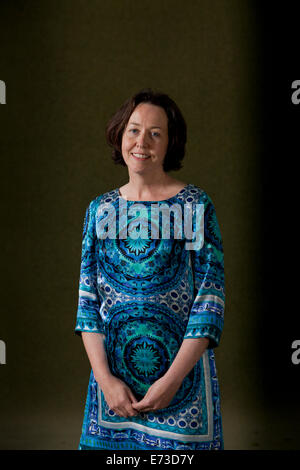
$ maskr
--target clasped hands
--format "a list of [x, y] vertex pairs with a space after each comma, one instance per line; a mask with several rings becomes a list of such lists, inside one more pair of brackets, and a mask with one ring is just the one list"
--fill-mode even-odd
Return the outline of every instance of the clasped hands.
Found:
[[142, 412], [146, 412], [155, 411], [167, 407], [171, 402], [181, 384], [180, 381], [163, 376], [152, 384], [143, 398], [139, 402], [136, 398], [129, 387], [120, 379], [112, 375], [106, 383], [101, 385], [102, 390], [106, 401], [109, 407], [117, 414], [122, 417], [132, 417], [137, 415]]

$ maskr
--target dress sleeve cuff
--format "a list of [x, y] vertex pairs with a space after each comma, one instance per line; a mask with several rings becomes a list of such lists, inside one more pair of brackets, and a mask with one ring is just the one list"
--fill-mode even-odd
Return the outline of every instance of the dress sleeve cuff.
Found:
[[102, 324], [100, 322], [83, 319], [78, 319], [76, 323], [75, 330], [75, 334], [81, 336], [82, 331], [83, 332], [87, 332], [100, 333], [104, 334], [104, 328]]
[[209, 339], [209, 342], [208, 349], [216, 348], [219, 344], [221, 335], [221, 330], [220, 330], [214, 325], [198, 325], [200, 326], [187, 327], [185, 334], [184, 339], [195, 338], [200, 338], [204, 337]]

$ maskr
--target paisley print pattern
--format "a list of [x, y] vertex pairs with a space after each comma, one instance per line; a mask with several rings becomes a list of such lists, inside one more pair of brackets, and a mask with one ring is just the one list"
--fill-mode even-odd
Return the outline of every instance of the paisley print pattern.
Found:
[[[105, 334], [105, 348], [110, 368], [113, 374], [126, 382], [138, 400], [144, 396], [150, 386], [167, 372], [185, 338], [209, 338], [209, 346], [195, 366], [185, 378], [173, 399], [166, 408], [129, 418], [120, 417], [108, 406], [91, 370], [79, 449], [155, 449], [182, 450], [223, 449], [223, 442], [219, 387], [213, 350], [219, 343], [224, 321], [224, 271], [222, 241], [213, 203], [207, 194], [195, 185], [188, 184], [175, 196], [164, 201], [145, 201], [141, 203], [123, 200], [117, 188], [94, 199], [87, 208], [84, 220], [78, 306], [75, 333], [96, 332]], [[187, 249], [185, 232], [178, 236], [185, 220], [179, 216], [184, 213], [184, 205], [204, 204], [204, 243], [199, 248]], [[147, 216], [155, 203], [159, 207], [174, 208], [174, 212], [170, 212], [168, 232], [163, 232], [162, 220]], [[108, 220], [105, 237], [103, 232], [104, 220]], [[195, 217], [192, 221], [194, 232], [197, 227]], [[111, 237], [107, 235], [113, 228], [116, 234]], [[126, 214], [127, 219], [121, 219]]]

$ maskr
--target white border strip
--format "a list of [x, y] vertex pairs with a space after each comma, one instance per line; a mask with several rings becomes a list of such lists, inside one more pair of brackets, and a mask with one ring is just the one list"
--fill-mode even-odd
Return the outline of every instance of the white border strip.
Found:
[[225, 303], [220, 297], [213, 295], [204, 295], [206, 294], [199, 296], [197, 295], [194, 302], [212, 302], [221, 304], [224, 308], [225, 304]]
[[81, 297], [85, 297], [90, 298], [94, 300], [96, 300], [96, 298], [97, 298], [95, 294], [82, 290], [79, 290], [79, 296]]

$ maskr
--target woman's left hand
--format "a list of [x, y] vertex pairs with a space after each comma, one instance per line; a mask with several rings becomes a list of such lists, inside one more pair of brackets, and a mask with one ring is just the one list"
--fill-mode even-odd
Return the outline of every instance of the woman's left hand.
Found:
[[132, 403], [132, 407], [136, 410], [140, 412], [146, 412], [158, 410], [167, 407], [171, 402], [182, 382], [175, 381], [170, 379], [163, 376], [152, 384], [149, 388], [146, 394], [141, 401], [136, 403]]

